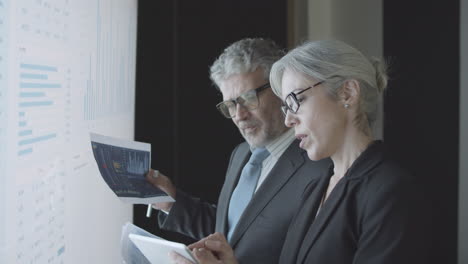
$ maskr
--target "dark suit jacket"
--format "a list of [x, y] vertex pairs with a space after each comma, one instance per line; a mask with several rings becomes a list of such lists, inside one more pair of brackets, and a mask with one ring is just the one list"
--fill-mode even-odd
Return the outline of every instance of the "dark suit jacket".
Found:
[[[230, 242], [240, 263], [251, 264], [268, 264], [277, 263], [288, 227], [300, 204], [305, 187], [312, 181], [318, 180], [317, 176], [322, 174], [328, 168], [330, 161], [313, 162], [309, 160], [305, 152], [298, 147], [298, 141], [294, 141], [286, 150], [273, 168], [268, 176], [256, 192], [240, 219], [233, 234]], [[248, 143], [242, 143], [235, 148], [231, 156], [225, 180], [219, 199], [217, 207], [199, 200], [179, 191], [169, 216], [160, 213], [159, 221], [161, 228], [182, 233], [196, 239], [200, 239], [216, 231], [227, 235], [227, 216], [229, 203], [231, 195], [236, 186], [243, 167], [250, 157], [250, 151]]]
[[313, 183], [307, 191], [308, 195], [291, 225], [281, 254], [280, 263], [284, 264], [303, 263], [334, 264], [348, 263], [363, 264], [381, 264], [424, 263], [425, 246], [427, 245], [426, 212], [418, 184], [412, 176], [388, 159], [384, 153], [384, 148], [382, 142], [375, 142], [359, 156], [336, 186], [316, 216], [318, 208], [333, 172], [333, 168], [318, 182]]

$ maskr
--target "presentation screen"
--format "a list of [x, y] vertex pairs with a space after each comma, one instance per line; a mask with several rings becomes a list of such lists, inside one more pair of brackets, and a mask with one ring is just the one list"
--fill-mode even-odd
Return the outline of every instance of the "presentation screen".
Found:
[[134, 139], [135, 74], [137, 13], [137, 0], [0, 0], [0, 263], [65, 263], [69, 264], [98, 263], [122, 263], [119, 248], [121, 229], [124, 223], [132, 220], [132, 206], [121, 203], [101, 178], [93, 157], [89, 136], [90, 132], [127, 139]]

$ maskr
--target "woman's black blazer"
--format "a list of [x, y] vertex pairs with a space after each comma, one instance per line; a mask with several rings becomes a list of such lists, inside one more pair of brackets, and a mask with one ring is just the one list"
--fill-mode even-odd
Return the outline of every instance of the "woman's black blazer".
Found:
[[410, 264], [424, 263], [427, 243], [429, 243], [427, 225], [428, 218], [420, 186], [414, 177], [390, 160], [386, 155], [382, 141], [375, 141], [358, 158], [337, 184], [325, 202], [317, 215], [318, 208], [333, 172], [332, 167], [328, 173], [310, 185], [304, 195], [302, 207], [291, 223], [281, 254], [280, 263], [284, 264], [301, 263], [334, 264], [350, 263], [361, 264], [378, 264], [382, 263], [397, 264], [412, 263]]

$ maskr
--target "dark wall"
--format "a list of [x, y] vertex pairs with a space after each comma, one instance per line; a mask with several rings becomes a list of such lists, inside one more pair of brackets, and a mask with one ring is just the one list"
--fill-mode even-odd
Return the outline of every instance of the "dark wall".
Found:
[[[139, 1], [137, 60], [137, 81], [135, 139], [152, 143], [152, 167], [171, 177], [178, 187], [189, 193], [215, 203], [224, 180], [225, 172], [231, 151], [242, 139], [237, 129], [231, 120], [226, 119], [217, 112], [215, 105], [223, 99], [209, 79], [209, 67], [220, 53], [231, 43], [245, 37], [263, 37], [272, 39], [285, 48], [287, 41], [287, 5], [286, 0], [205, 0], [201, 1], [187, 0], [159, 0], [157, 1]], [[134, 223], [156, 234], [188, 243], [187, 239], [157, 229], [155, 212], [150, 220], [145, 217], [146, 206], [135, 206]]]
[[391, 59], [391, 79], [385, 102], [384, 138], [397, 158], [418, 177], [421, 184], [427, 191], [427, 203], [430, 204], [432, 215], [432, 231], [427, 233], [427, 239], [434, 241], [431, 250], [431, 263], [456, 263], [457, 249], [458, 170], [459, 122], [459, 0], [440, 1], [432, 0], [421, 1], [387, 0], [384, 4], [384, 54]]
[[[287, 42], [286, 0], [206, 0], [202, 1], [178, 0], [147, 1], [139, 1], [136, 118], [135, 130], [137, 140], [153, 143], [152, 166], [169, 175], [181, 189], [212, 202], [216, 202], [232, 147], [243, 140], [231, 120], [224, 119], [214, 107], [221, 99], [220, 93], [212, 86], [208, 77], [208, 67], [227, 45], [243, 37], [261, 36], [272, 38], [284, 47]], [[432, 0], [421, 1], [385, 0], [384, 5], [384, 56], [391, 59], [391, 79], [385, 101], [384, 138], [395, 157], [415, 174], [427, 191], [427, 203], [431, 205], [433, 228], [426, 236], [434, 242], [431, 249], [432, 263], [456, 263], [457, 237], [458, 178], [459, 62], [459, 0], [438, 1]], [[144, 218], [146, 207], [135, 206], [134, 223], [156, 234], [188, 243], [187, 239], [158, 230], [154, 216], [150, 219]]]

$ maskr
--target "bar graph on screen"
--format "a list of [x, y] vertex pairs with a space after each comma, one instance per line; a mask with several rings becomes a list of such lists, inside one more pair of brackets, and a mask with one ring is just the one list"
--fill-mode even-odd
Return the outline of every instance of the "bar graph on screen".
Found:
[[101, 0], [96, 1], [97, 8], [96, 25], [96, 38], [95, 47], [96, 53], [89, 57], [89, 66], [88, 79], [86, 83], [86, 91], [83, 104], [85, 120], [92, 120], [104, 118], [111, 115], [128, 113], [131, 109], [134, 103], [134, 97], [132, 92], [126, 88], [134, 85], [134, 71], [135, 43], [130, 41], [133, 34], [133, 28], [131, 24], [124, 25], [125, 30], [116, 35], [115, 30], [115, 25], [114, 21], [118, 18], [113, 14], [106, 16], [102, 15], [103, 10], [101, 6]]
[[[0, 238], [0, 263], [89, 263], [83, 251], [89, 256], [97, 256], [91, 261], [98, 263], [121, 263], [118, 247], [119, 233], [122, 224], [131, 220], [131, 206], [121, 204], [115, 197], [103, 192], [105, 183], [99, 182], [99, 169], [92, 166], [93, 155], [88, 139], [90, 130], [127, 139], [133, 139], [136, 44], [137, 0], [0, 0]], [[141, 172], [142, 166], [149, 167], [149, 161], [130, 155], [123, 163], [133, 172]], [[91, 241], [84, 243], [91, 235], [103, 238], [100, 243]], [[110, 216], [112, 221], [102, 221]]]
[[[19, 64], [18, 105], [18, 115], [19, 119], [18, 128], [18, 144], [17, 156], [23, 158], [41, 152], [34, 151], [35, 148], [48, 146], [50, 142], [58, 139], [64, 134], [65, 122], [65, 118], [64, 114], [66, 105], [64, 81], [66, 73], [57, 66], [44, 63], [37, 63], [23, 62]], [[27, 49], [23, 49], [23, 54], [31, 57]]]
[[[9, 19], [8, 6], [8, 1], [0, 0], [0, 142], [6, 142], [7, 120], [7, 89], [6, 91], [7, 83], [7, 69], [8, 43], [6, 40], [9, 38], [7, 28]], [[6, 155], [6, 147], [4, 143], [0, 144], [0, 213], [6, 211], [5, 203], [6, 199], [2, 195], [7, 191], [5, 190], [6, 184], [6, 160], [2, 158]], [[5, 263], [5, 257], [6, 237], [5, 230], [6, 226], [4, 217], [0, 215], [0, 263]]]

